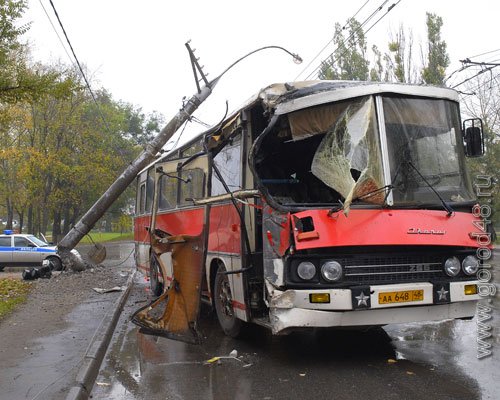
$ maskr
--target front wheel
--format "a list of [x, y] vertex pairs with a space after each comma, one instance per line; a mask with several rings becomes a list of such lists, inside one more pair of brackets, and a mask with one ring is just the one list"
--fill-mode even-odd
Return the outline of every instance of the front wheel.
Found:
[[163, 290], [163, 283], [159, 279], [160, 274], [161, 274], [159, 265], [154, 254], [151, 254], [150, 261], [149, 275], [150, 283], [150, 289], [154, 296], [158, 297], [162, 294]]
[[214, 285], [214, 298], [215, 308], [219, 323], [225, 334], [231, 337], [238, 337], [242, 331], [243, 321], [237, 318], [234, 313], [232, 296], [229, 282], [228, 275], [224, 274], [225, 270], [225, 267], [220, 267], [217, 272]]

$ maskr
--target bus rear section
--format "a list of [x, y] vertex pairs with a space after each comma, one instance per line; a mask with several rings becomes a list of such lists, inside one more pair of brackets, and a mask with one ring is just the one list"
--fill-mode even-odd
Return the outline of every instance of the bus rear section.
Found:
[[[325, 327], [368, 326], [456, 318], [473, 318], [479, 294], [477, 273], [482, 268], [478, 235], [487, 235], [478, 228], [479, 218], [471, 212], [477, 202], [465, 167], [464, 128], [461, 124], [456, 92], [444, 88], [355, 82], [322, 81], [269, 86], [222, 123], [157, 161], [138, 177], [138, 215], [136, 219], [137, 264], [147, 269], [159, 285], [151, 288], [156, 294], [168, 293], [176, 279], [171, 254], [157, 254], [151, 263], [151, 235], [200, 237], [203, 244], [202, 275], [197, 296], [214, 307], [222, 328], [228, 335], [237, 336], [246, 323], [257, 323], [271, 329], [274, 334], [283, 334], [295, 329]], [[474, 129], [472, 137], [479, 142], [481, 133]], [[481, 155], [475, 144], [472, 155]], [[153, 189], [148, 192], [149, 175]]]

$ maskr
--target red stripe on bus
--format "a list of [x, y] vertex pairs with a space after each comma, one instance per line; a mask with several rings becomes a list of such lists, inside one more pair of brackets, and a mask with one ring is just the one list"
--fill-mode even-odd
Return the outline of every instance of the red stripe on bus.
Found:
[[242, 310], [246, 310], [246, 305], [237, 301], [233, 300], [232, 303], [233, 308], [236, 308]]

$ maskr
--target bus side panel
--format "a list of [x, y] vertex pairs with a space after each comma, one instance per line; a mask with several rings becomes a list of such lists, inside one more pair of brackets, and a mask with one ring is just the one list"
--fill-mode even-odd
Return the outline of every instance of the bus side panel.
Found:
[[171, 235], [186, 235], [197, 236], [202, 232], [204, 219], [204, 208], [197, 208], [195, 209], [192, 208], [188, 209], [175, 209], [165, 213], [159, 212], [156, 216], [156, 220], [155, 227], [164, 231]]
[[[224, 264], [227, 271], [234, 271], [242, 268], [241, 251], [241, 223], [240, 218], [233, 204], [225, 204], [212, 206], [210, 216], [210, 228], [207, 265], [211, 265], [214, 258], [221, 260]], [[244, 274], [232, 274], [228, 276], [231, 289], [233, 304], [233, 310], [237, 318], [247, 321], [249, 320], [249, 311], [245, 297], [245, 288], [243, 278]], [[210, 271], [207, 271], [207, 277], [210, 278]]]
[[238, 214], [233, 204], [224, 204], [220, 205], [215, 205], [211, 207], [210, 218], [210, 226], [208, 250], [210, 252], [220, 252], [241, 255], [241, 222]]

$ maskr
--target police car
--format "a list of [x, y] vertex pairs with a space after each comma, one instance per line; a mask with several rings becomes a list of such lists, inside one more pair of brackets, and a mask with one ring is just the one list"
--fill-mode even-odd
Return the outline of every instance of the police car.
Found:
[[62, 270], [62, 265], [61, 260], [56, 252], [56, 246], [52, 246], [33, 235], [29, 234], [15, 234], [10, 230], [6, 230], [0, 236], [0, 272], [7, 266], [40, 266], [45, 259], [50, 260], [55, 270]]

